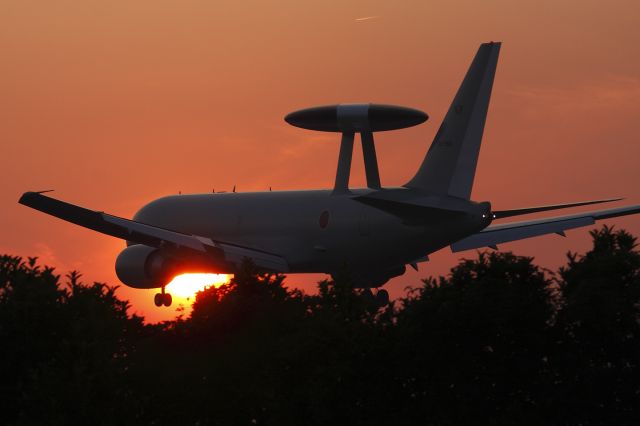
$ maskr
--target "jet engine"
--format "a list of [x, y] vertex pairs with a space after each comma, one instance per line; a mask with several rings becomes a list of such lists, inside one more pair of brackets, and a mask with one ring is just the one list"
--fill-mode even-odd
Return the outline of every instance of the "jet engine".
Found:
[[116, 273], [119, 279], [126, 285], [136, 288], [156, 288], [164, 286], [172, 277], [175, 270], [175, 263], [174, 259], [164, 253], [159, 249], [140, 244], [137, 244], [126, 247], [118, 256], [115, 265]]

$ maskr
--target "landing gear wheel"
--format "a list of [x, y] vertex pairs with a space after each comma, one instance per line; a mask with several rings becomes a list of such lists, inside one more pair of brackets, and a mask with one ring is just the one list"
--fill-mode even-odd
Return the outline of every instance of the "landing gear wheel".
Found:
[[163, 302], [164, 306], [169, 307], [172, 303], [172, 298], [171, 294], [167, 293], [165, 293], [163, 299], [164, 299]]
[[169, 293], [165, 293], [165, 288], [161, 288], [161, 293], [156, 293], [154, 297], [154, 304], [158, 307], [163, 306], [163, 305], [167, 307], [171, 306], [172, 302], [172, 297]]
[[154, 297], [154, 304], [158, 307], [162, 306], [164, 301], [164, 295], [161, 293], [156, 293]]
[[384, 289], [381, 289], [377, 291], [376, 296], [376, 301], [380, 307], [383, 307], [389, 304], [389, 295], [388, 291]]

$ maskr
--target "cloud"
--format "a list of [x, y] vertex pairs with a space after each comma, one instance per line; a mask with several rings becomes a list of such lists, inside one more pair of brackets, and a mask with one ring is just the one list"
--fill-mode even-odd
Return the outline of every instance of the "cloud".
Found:
[[34, 256], [38, 258], [38, 265], [54, 267], [57, 272], [64, 274], [73, 270], [82, 270], [85, 265], [82, 261], [78, 260], [71, 263], [66, 262], [60, 259], [49, 245], [43, 242], [36, 242], [33, 246], [32, 254], [29, 256]]
[[61, 270], [65, 271], [68, 269], [65, 264], [55, 254], [52, 248], [46, 244], [42, 242], [38, 242], [34, 244], [34, 256], [38, 258], [38, 264], [43, 265], [54, 267], [59, 271]]
[[63, 271], [67, 270], [67, 264], [59, 259], [55, 254], [53, 248], [42, 242], [35, 242], [28, 250], [11, 248], [0, 246], [0, 254], [4, 255], [17, 256], [21, 256], [25, 262], [28, 257], [37, 257], [37, 264], [41, 266], [47, 266], [54, 267], [58, 271]]
[[605, 80], [581, 85], [570, 89], [558, 88], [545, 88], [525, 87], [508, 91], [509, 94], [519, 99], [519, 103], [529, 109], [534, 109], [540, 113], [554, 113], [596, 112], [600, 111], [619, 109], [636, 110], [640, 97], [640, 79], [621, 76], [614, 76]]

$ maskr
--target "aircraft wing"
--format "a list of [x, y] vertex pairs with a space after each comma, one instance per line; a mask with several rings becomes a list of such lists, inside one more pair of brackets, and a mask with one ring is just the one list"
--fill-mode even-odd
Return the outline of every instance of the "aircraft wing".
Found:
[[564, 231], [571, 229], [592, 225], [598, 220], [640, 213], [640, 205], [634, 205], [625, 207], [595, 211], [556, 217], [510, 223], [492, 225], [477, 233], [451, 244], [451, 250], [454, 252], [485, 247], [497, 248], [498, 244], [534, 237], [554, 233], [564, 236]]
[[20, 199], [19, 203], [83, 227], [108, 235], [152, 247], [196, 252], [200, 254], [205, 253], [216, 258], [239, 266], [245, 257], [253, 261], [256, 266], [273, 272], [286, 272], [290, 269], [285, 259], [280, 256], [255, 249], [217, 241], [204, 237], [179, 232], [154, 226], [96, 211], [91, 210], [49, 197], [37, 192], [25, 192]]

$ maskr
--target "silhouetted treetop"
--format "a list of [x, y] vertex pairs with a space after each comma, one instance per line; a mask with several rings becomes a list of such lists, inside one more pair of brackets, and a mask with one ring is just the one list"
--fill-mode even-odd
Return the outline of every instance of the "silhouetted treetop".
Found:
[[301, 292], [297, 290], [290, 290], [283, 286], [285, 276], [278, 274], [258, 273], [254, 265], [248, 261], [244, 261], [241, 270], [236, 273], [229, 283], [218, 287], [210, 287], [197, 293], [190, 319], [191, 323], [197, 330], [224, 334], [233, 333], [254, 328], [271, 327], [280, 322], [288, 314], [303, 315], [304, 311]]
[[0, 256], [0, 421], [4, 424], [269, 424], [274, 425], [473, 424], [640, 424], [640, 256], [633, 236], [624, 231], [606, 227], [592, 231], [593, 247], [584, 254], [568, 253], [567, 263], [555, 274], [536, 265], [533, 259], [506, 252], [483, 252], [459, 262], [446, 276], [425, 278], [420, 287], [386, 307], [373, 303], [371, 292], [355, 288], [347, 269], [319, 283], [316, 295], [287, 288], [284, 275], [260, 273], [247, 261], [229, 284], [198, 292], [190, 316], [156, 325], [143, 325], [142, 318], [128, 314], [129, 303], [117, 297], [117, 288], [103, 283], [84, 284], [76, 270], [61, 278], [53, 268], [38, 265], [36, 258]]
[[[591, 231], [594, 247], [583, 255], [568, 253], [568, 264], [560, 269], [559, 283], [562, 303], [555, 329], [559, 343], [557, 351], [557, 383], [555, 395], [572, 394], [573, 398], [560, 399], [565, 403], [554, 405], [561, 418], [596, 423], [625, 423], [631, 418], [638, 420], [637, 410], [640, 392], [640, 372], [638, 363], [640, 359], [640, 254], [637, 250], [635, 237], [625, 231], [606, 226], [600, 229]], [[593, 406], [585, 413], [581, 401], [589, 401]]]

